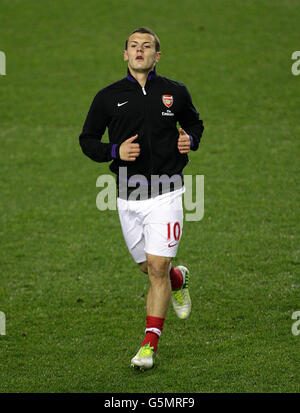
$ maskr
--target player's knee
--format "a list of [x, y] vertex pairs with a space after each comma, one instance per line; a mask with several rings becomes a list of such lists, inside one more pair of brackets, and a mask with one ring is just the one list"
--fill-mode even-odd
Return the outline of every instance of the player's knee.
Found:
[[167, 258], [160, 257], [157, 259], [151, 259], [147, 261], [148, 267], [148, 272], [149, 276], [157, 278], [160, 278], [165, 277], [169, 275], [169, 268], [170, 260]]

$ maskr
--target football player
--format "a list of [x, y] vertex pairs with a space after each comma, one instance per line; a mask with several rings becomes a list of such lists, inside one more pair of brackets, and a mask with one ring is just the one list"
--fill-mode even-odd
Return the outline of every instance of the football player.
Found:
[[[197, 150], [204, 129], [202, 121], [192, 102], [191, 96], [184, 84], [159, 75], [156, 71], [156, 65], [161, 57], [160, 42], [156, 34], [148, 28], [142, 27], [133, 31], [125, 41], [124, 60], [128, 65], [126, 77], [100, 90], [94, 98], [84, 124], [80, 139], [81, 151], [96, 162], [111, 162], [110, 168], [117, 176], [118, 195], [117, 204], [121, 226], [128, 249], [141, 271], [148, 275], [150, 282], [146, 305], [147, 309], [145, 336], [136, 355], [131, 359], [131, 366], [145, 370], [153, 367], [160, 337], [171, 300], [177, 316], [182, 319], [188, 318], [191, 310], [191, 301], [189, 291], [189, 270], [183, 265], [173, 268], [171, 261], [176, 255], [183, 228], [183, 219], [182, 196], [184, 192], [183, 170], [188, 161], [188, 152]], [[100, 142], [106, 128], [108, 128], [109, 143]], [[125, 178], [121, 172], [126, 168]]]

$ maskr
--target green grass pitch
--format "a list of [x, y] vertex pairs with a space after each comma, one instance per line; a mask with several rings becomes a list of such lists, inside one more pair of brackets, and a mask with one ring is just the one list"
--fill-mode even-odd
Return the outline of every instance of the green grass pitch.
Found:
[[[0, 336], [0, 392], [300, 392], [299, 355], [300, 337], [292, 334], [292, 313], [300, 310], [299, 279], [299, 134], [299, 107], [300, 77], [291, 73], [291, 54], [299, 48], [299, 0], [254, 1], [196, 0], [179, 1], [67, 0], [0, 0], [0, 50], [6, 54], [6, 76], [0, 76], [0, 192], [0, 310], [6, 314], [6, 335]], [[171, 307], [160, 342], [158, 362], [153, 370], [141, 374], [128, 367], [143, 338], [148, 280], [137, 269], [126, 249], [116, 211], [100, 212], [96, 207], [96, 177], [108, 172], [108, 164], [93, 163], [80, 152], [78, 137], [91, 101], [99, 89], [124, 76], [126, 67], [121, 54], [129, 31], [146, 24], [160, 35], [163, 55], [157, 67], [160, 74], [184, 82], [190, 91], [206, 127], [199, 151], [191, 154], [185, 174], [205, 175], [205, 215], [201, 222], [185, 222], [183, 237], [175, 263], [190, 267], [193, 309], [189, 320], [178, 320]]]

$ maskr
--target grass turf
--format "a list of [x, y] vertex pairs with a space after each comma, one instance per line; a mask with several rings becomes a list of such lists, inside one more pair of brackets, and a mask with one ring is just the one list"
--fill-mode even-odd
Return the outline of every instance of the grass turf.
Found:
[[[0, 46], [7, 58], [6, 76], [0, 76], [1, 201], [0, 308], [6, 315], [7, 334], [0, 337], [0, 392], [299, 392], [299, 336], [291, 335], [292, 313], [299, 310], [299, 132], [299, 77], [291, 75], [291, 53], [299, 48], [297, 29], [300, 8], [297, 1], [181, 1], [141, 3], [137, 1], [37, 1], [0, 0]], [[188, 320], [178, 320], [171, 309], [160, 342], [157, 366], [143, 375], [128, 366], [143, 337], [147, 278], [138, 272], [126, 249], [116, 211], [97, 211], [95, 201], [99, 190], [95, 185], [98, 175], [108, 172], [108, 164], [95, 164], [82, 155], [78, 143], [78, 136], [92, 99], [99, 89], [124, 76], [126, 67], [122, 60], [123, 43], [129, 32], [139, 25], [147, 25], [157, 32], [162, 42], [163, 56], [158, 67], [158, 73], [186, 83], [206, 127], [199, 151], [191, 154], [185, 174], [205, 174], [205, 216], [201, 222], [186, 222], [183, 237], [175, 263], [188, 265], [191, 271], [191, 291], [193, 310]]]

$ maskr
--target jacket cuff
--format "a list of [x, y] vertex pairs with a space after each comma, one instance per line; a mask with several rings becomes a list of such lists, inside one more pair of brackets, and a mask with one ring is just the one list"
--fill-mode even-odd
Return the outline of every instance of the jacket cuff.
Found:
[[119, 148], [118, 146], [120, 145], [116, 144], [113, 144], [111, 150], [111, 155], [113, 159], [119, 159]]
[[192, 149], [194, 144], [193, 139], [194, 138], [190, 135], [188, 135], [191, 143], [190, 148]]

